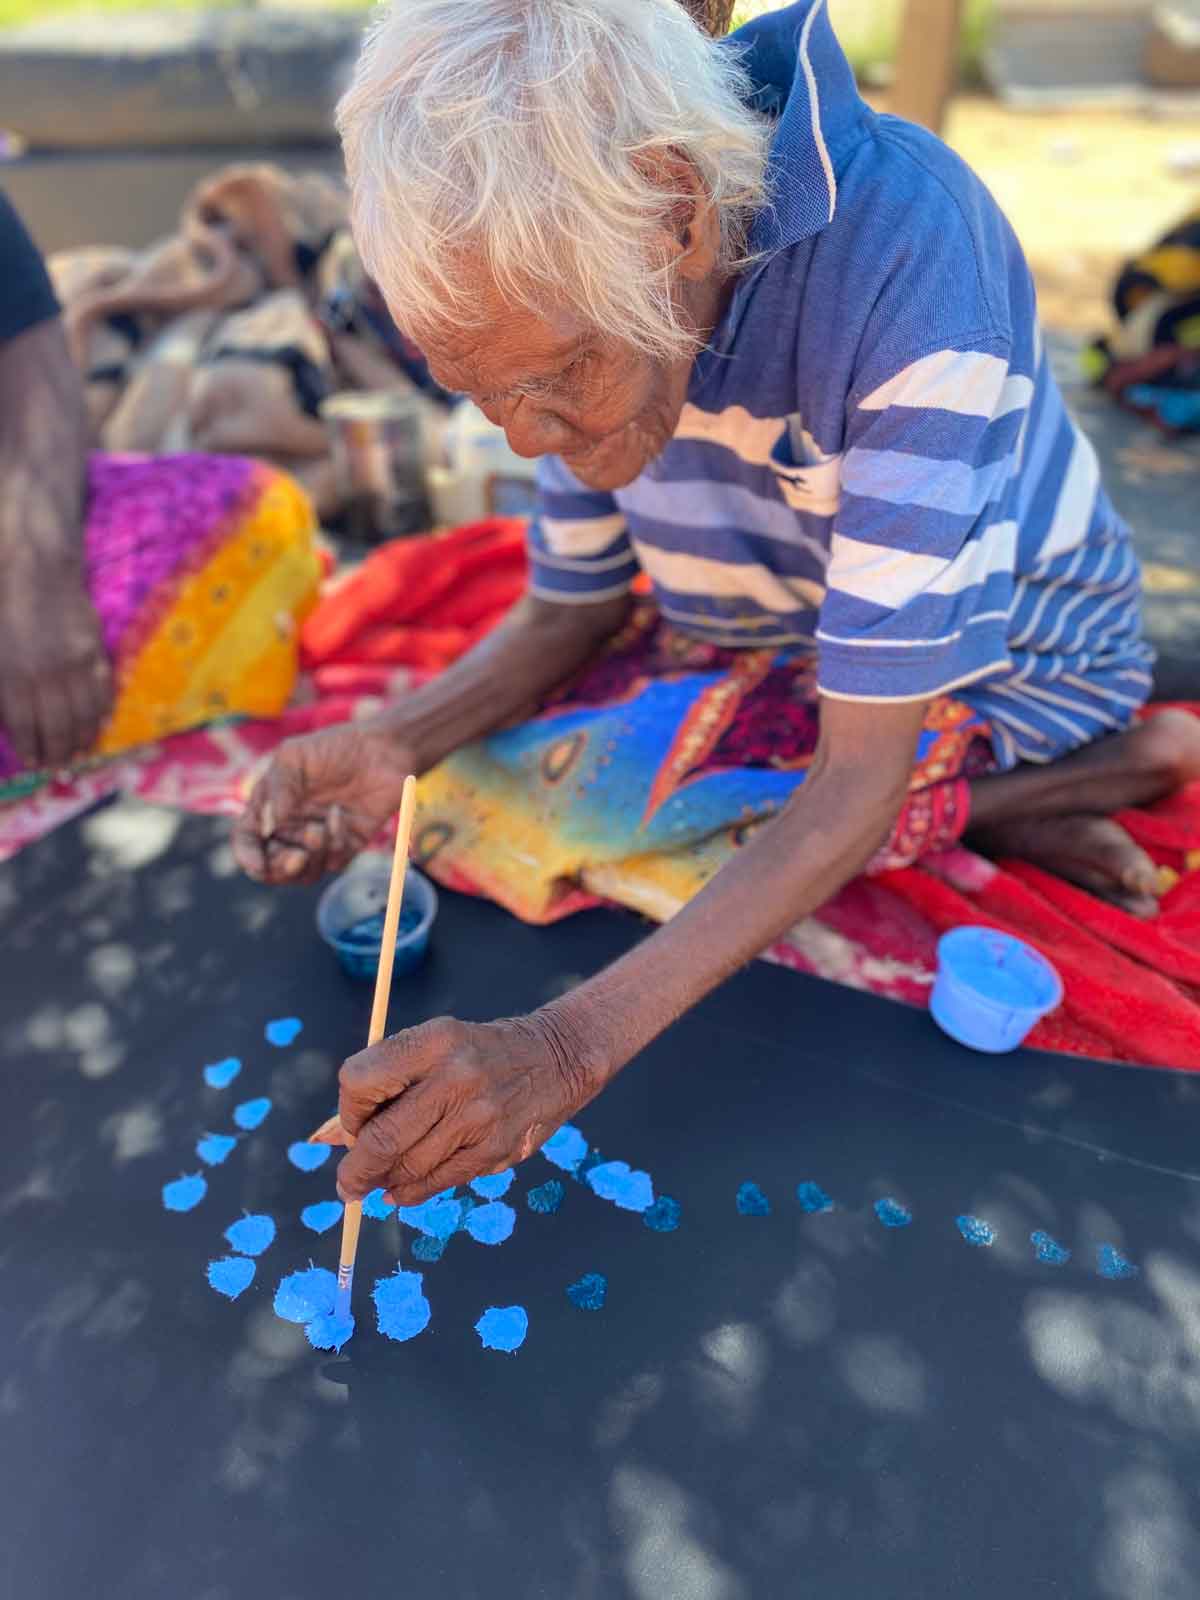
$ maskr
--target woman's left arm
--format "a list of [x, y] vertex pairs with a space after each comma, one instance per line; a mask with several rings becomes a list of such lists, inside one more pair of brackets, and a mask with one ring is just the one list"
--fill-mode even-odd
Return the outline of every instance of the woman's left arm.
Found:
[[343, 1198], [359, 1198], [381, 1184], [403, 1205], [526, 1158], [671, 1023], [860, 872], [887, 836], [905, 800], [925, 708], [923, 702], [879, 704], [823, 698], [820, 742], [806, 780], [780, 816], [762, 828], [671, 921], [601, 973], [529, 1016], [480, 1025], [440, 1019], [406, 1031], [347, 1061], [341, 1073], [340, 1121], [356, 1143], [338, 1171]]

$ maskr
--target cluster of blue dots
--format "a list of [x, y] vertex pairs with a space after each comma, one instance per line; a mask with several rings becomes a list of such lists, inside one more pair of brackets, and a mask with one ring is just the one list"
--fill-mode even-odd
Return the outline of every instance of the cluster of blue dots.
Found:
[[[655, 1193], [650, 1176], [622, 1161], [605, 1159], [574, 1126], [565, 1125], [542, 1146], [542, 1156], [562, 1173], [528, 1189], [524, 1204], [533, 1215], [556, 1215], [567, 1200], [568, 1178], [619, 1209], [639, 1215], [645, 1227], [660, 1234], [675, 1231], [681, 1222], [681, 1206], [675, 1198]], [[414, 1233], [410, 1249], [414, 1260], [427, 1264], [439, 1261], [453, 1235], [462, 1231], [481, 1245], [496, 1246], [513, 1235], [518, 1213], [505, 1199], [516, 1178], [512, 1168], [475, 1178], [465, 1193], [447, 1190], [416, 1207], [396, 1207], [379, 1188], [364, 1198], [363, 1215], [380, 1222], [394, 1216]], [[215, 1292], [234, 1300], [255, 1280], [257, 1258], [275, 1241], [276, 1223], [269, 1215], [246, 1215], [229, 1225], [223, 1236], [233, 1253], [208, 1263], [206, 1277]], [[311, 1266], [282, 1278], [273, 1301], [278, 1316], [305, 1324], [315, 1345], [338, 1348], [353, 1327], [349, 1322], [339, 1339], [324, 1341], [312, 1331], [334, 1325], [334, 1274]], [[413, 1338], [429, 1325], [432, 1313], [420, 1273], [401, 1268], [375, 1284], [373, 1295], [379, 1332], [396, 1342]], [[474, 1327], [483, 1348], [512, 1354], [524, 1343], [530, 1323], [524, 1306], [488, 1307]], [[169, 1211], [190, 1212], [204, 1199], [209, 1184], [201, 1171], [184, 1175], [162, 1187], [162, 1202]], [[566, 1288], [567, 1300], [580, 1311], [596, 1312], [606, 1305], [609, 1281], [601, 1272], [587, 1272]], [[328, 1232], [343, 1216], [342, 1202], [331, 1198], [306, 1205], [300, 1213], [301, 1224], [318, 1235]], [[196, 1144], [197, 1157], [209, 1168], [222, 1165], [240, 1141], [237, 1133], [206, 1133]], [[770, 1217], [772, 1201], [760, 1185], [747, 1179], [735, 1191], [735, 1209], [745, 1217]], [[331, 1157], [330, 1147], [297, 1140], [286, 1149], [289, 1162], [302, 1173], [318, 1172]], [[1112, 1244], [1102, 1244], [1097, 1251], [1096, 1270], [1107, 1279], [1134, 1278], [1140, 1270]], [[244, 1135], [260, 1127], [273, 1109], [269, 1097], [262, 1096], [239, 1103], [232, 1112], [233, 1123]], [[805, 1180], [795, 1187], [795, 1198], [804, 1214], [815, 1216], [835, 1210], [834, 1199], [815, 1181]], [[996, 1232], [986, 1220], [965, 1213], [954, 1220], [958, 1233], [968, 1245], [987, 1248], [996, 1243]], [[1038, 1263], [1064, 1267], [1072, 1258], [1071, 1250], [1040, 1229], [1029, 1238]], [[875, 1219], [889, 1231], [912, 1225], [912, 1211], [888, 1195], [873, 1202]], [[209, 1088], [228, 1089], [243, 1070], [241, 1061], [233, 1056], [202, 1069]], [[280, 1018], [266, 1025], [266, 1039], [280, 1049], [292, 1044], [303, 1028], [298, 1018]]]
[[[1136, 1277], [1140, 1269], [1111, 1244], [1105, 1243], [1097, 1247], [1096, 1271], [1109, 1280], [1123, 1280]], [[969, 1214], [961, 1214], [954, 1219], [957, 1231], [968, 1245], [990, 1248], [997, 1240], [997, 1233], [986, 1220]], [[1029, 1235], [1035, 1259], [1046, 1265], [1064, 1266], [1072, 1259], [1072, 1251], [1040, 1229]], [[745, 1180], [736, 1191], [735, 1204], [738, 1213], [745, 1216], [767, 1216], [771, 1214], [771, 1203], [759, 1184]], [[874, 1202], [873, 1211], [880, 1224], [887, 1229], [900, 1229], [913, 1224], [912, 1211], [890, 1195]], [[834, 1200], [816, 1183], [807, 1179], [796, 1186], [796, 1198], [805, 1213], [813, 1215], [834, 1210]]]

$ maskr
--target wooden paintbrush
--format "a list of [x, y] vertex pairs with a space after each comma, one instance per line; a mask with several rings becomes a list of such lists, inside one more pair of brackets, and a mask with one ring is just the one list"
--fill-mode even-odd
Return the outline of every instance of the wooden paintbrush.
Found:
[[[385, 1034], [395, 951], [406, 874], [416, 795], [416, 781], [410, 775], [405, 781], [400, 805], [393, 859], [367, 1044], [368, 1048], [378, 1043]], [[341, 1348], [353, 1331], [354, 1322], [350, 1307], [353, 1278], [362, 1214], [362, 1202], [351, 1202], [345, 1206], [335, 1305], [330, 1317], [317, 1319], [308, 1329], [310, 1341], [319, 1348]]]

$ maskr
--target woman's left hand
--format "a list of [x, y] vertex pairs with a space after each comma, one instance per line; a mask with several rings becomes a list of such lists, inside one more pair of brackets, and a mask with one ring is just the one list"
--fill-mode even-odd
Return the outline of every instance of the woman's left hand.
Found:
[[527, 1158], [603, 1086], [548, 1007], [529, 1016], [481, 1024], [439, 1018], [391, 1037], [347, 1061], [340, 1072], [339, 1129], [321, 1133], [326, 1142], [341, 1143], [343, 1132], [355, 1142], [338, 1169], [337, 1186], [343, 1200], [357, 1200], [381, 1186], [395, 1204], [417, 1205], [440, 1191], [504, 1169]]

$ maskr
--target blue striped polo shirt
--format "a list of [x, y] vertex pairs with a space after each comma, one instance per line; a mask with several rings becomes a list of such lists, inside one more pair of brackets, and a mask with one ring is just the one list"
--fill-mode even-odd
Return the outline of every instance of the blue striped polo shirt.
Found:
[[664, 616], [685, 631], [723, 645], [816, 654], [821, 694], [860, 701], [914, 701], [953, 691], [991, 721], [999, 765], [1048, 761], [1125, 725], [1150, 693], [1152, 653], [1140, 633], [1140, 573], [1128, 532], [1101, 485], [1095, 453], [1068, 414], [1038, 334], [1033, 279], [1011, 228], [983, 184], [932, 134], [867, 108], [829, 24], [822, 0], [767, 15], [737, 32], [760, 110], [774, 119], [770, 205], [755, 219], [754, 254], [709, 345], [697, 358], [675, 437], [632, 485], [610, 494], [588, 491], [556, 457], [538, 464], [538, 511], [530, 531], [533, 593], [566, 604], [622, 594], [645, 571]]

